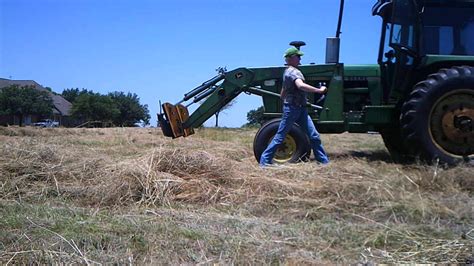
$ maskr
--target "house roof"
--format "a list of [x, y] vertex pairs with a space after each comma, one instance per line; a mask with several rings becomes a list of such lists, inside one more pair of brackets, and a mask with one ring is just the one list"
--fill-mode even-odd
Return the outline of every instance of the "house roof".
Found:
[[53, 101], [54, 107], [53, 113], [65, 116], [69, 116], [71, 110], [72, 104], [61, 96], [57, 95], [46, 89], [42, 86], [36, 82], [32, 80], [13, 80], [0, 78], [0, 88], [8, 87], [12, 85], [17, 85], [21, 87], [26, 86], [32, 86], [36, 89], [42, 91], [48, 92], [51, 97]]

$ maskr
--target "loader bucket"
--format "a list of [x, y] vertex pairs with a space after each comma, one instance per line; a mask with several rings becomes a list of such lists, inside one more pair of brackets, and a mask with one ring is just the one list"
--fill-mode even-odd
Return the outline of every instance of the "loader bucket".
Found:
[[173, 137], [173, 133], [171, 129], [171, 127], [169, 121], [165, 118], [165, 114], [161, 113], [157, 114], [158, 118], [158, 122], [159, 122], [158, 126], [161, 128], [164, 135], [164, 136], [169, 137]]
[[[179, 103], [176, 107], [178, 113], [182, 124], [189, 118], [189, 112], [187, 108], [187, 107], [184, 106], [180, 104]], [[194, 129], [190, 127], [191, 128], [185, 128], [183, 124], [183, 128], [184, 132], [183, 136], [186, 137], [190, 135], [194, 134]]]
[[194, 134], [194, 130], [191, 128], [184, 128], [183, 124], [189, 117], [189, 113], [186, 107], [180, 104], [176, 105], [169, 103], [165, 103], [162, 105], [164, 113], [164, 118], [162, 113], [158, 117], [164, 135], [169, 137], [176, 138], [183, 136], [184, 137]]

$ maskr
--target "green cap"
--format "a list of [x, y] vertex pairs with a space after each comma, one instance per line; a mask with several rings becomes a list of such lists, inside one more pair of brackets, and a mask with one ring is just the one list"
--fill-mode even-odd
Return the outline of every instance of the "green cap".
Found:
[[284, 57], [292, 57], [290, 56], [296, 55], [303, 56], [304, 54], [303, 52], [294, 47], [290, 47], [292, 48], [288, 48], [285, 52]]

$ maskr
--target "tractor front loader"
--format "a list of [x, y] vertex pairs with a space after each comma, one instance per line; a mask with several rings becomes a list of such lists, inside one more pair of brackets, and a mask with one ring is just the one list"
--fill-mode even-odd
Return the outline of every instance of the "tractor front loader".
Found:
[[[345, 65], [339, 61], [339, 37], [345, 0], [341, 1], [336, 37], [327, 38], [326, 63], [318, 65], [304, 65], [299, 67], [309, 84], [316, 86], [326, 84], [329, 92], [322, 98], [317, 95], [309, 95], [307, 106], [314, 123], [321, 133], [340, 133], [344, 132], [363, 133], [375, 130], [380, 133], [392, 157], [397, 161], [412, 160], [416, 158], [429, 163], [436, 162], [451, 164], [474, 161], [474, 0], [377, 0], [371, 12], [383, 18], [377, 65]], [[230, 71], [220, 69], [218, 75], [184, 95], [183, 100], [176, 104], [166, 103], [162, 105], [163, 111], [158, 114], [159, 122], [165, 136], [174, 137], [186, 137], [194, 133], [193, 129], [199, 126], [242, 92], [262, 97], [267, 122], [257, 132], [254, 142], [254, 153], [257, 160], [275, 134], [281, 117], [282, 107], [280, 96], [284, 66], [260, 68], [240, 68]], [[310, 151], [309, 140], [299, 126], [295, 124], [274, 158], [277, 163], [296, 162], [308, 158]], [[190, 115], [187, 107], [194, 103], [200, 103], [199, 107]], [[299, 41], [289, 43], [299, 49], [306, 43]]]

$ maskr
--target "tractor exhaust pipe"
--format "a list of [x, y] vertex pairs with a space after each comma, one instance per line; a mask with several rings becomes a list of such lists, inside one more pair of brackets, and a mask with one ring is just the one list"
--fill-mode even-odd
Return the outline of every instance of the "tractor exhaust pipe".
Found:
[[336, 33], [336, 37], [331, 37], [327, 38], [326, 43], [326, 64], [330, 64], [339, 63], [340, 43], [340, 37], [341, 31], [342, 21], [344, 6], [344, 0], [341, 0], [340, 3], [339, 15], [337, 28]]
[[339, 63], [340, 42], [340, 37], [328, 37], [326, 40], [326, 64], [334, 64]]

